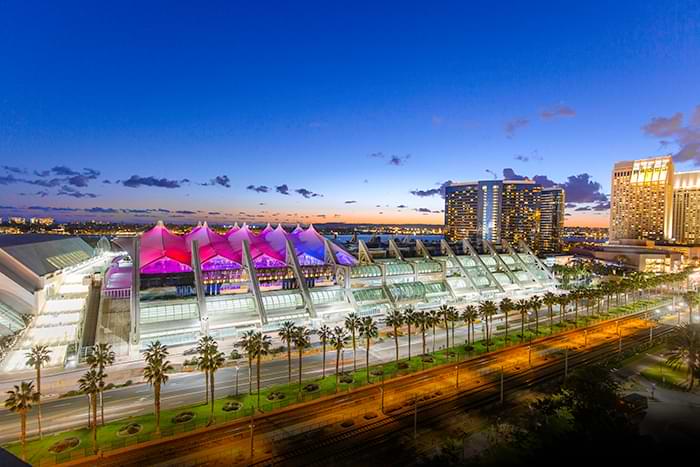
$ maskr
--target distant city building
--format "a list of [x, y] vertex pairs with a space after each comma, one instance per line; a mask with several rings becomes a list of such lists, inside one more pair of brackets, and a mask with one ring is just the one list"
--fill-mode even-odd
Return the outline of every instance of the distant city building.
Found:
[[11, 224], [25, 224], [26, 222], [26, 218], [22, 217], [10, 217], [9, 220]]
[[565, 194], [562, 188], [553, 188], [543, 189], [542, 185], [530, 180], [489, 180], [476, 182], [454, 183], [446, 187], [445, 212], [446, 236], [452, 242], [466, 239], [477, 244], [487, 241], [493, 243], [500, 243], [504, 240], [512, 245], [522, 241], [538, 252], [557, 252], [561, 241], [561, 232], [563, 227]]
[[44, 217], [40, 218], [32, 217], [34, 218], [30, 218], [30, 224], [35, 225], [51, 226], [54, 222], [54, 218], [48, 217]]
[[700, 172], [675, 172], [671, 155], [616, 163], [613, 170], [612, 181], [610, 221], [610, 240], [614, 242], [627, 239], [666, 241], [693, 244], [700, 243]]
[[560, 251], [563, 232], [564, 217], [565, 213], [565, 193], [563, 189], [558, 187], [544, 188], [540, 195], [540, 218], [539, 251], [543, 253], [547, 253]]
[[694, 171], [692, 172], [682, 172], [675, 174], [673, 184], [674, 188], [673, 203], [673, 237], [677, 242], [691, 244], [700, 244], [700, 171]]

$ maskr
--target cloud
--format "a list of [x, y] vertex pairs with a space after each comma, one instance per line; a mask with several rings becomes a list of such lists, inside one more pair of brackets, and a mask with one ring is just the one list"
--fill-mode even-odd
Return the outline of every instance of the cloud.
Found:
[[601, 185], [597, 182], [593, 181], [591, 175], [583, 172], [582, 174], [569, 176], [566, 182], [562, 184], [566, 194], [567, 201], [571, 203], [580, 203], [607, 202], [608, 198], [605, 194], [601, 192]]
[[76, 175], [69, 178], [68, 181], [69, 184], [78, 187], [87, 187], [89, 183], [90, 178], [86, 176], [81, 174], [82, 175]]
[[409, 192], [415, 196], [422, 197], [430, 197], [440, 195], [443, 199], [445, 196], [445, 191], [446, 187], [450, 185], [453, 181], [449, 180], [438, 184], [440, 186], [437, 188], [433, 188], [424, 190], [418, 189], [412, 190]]
[[591, 209], [591, 207], [589, 206], [581, 206], [576, 208], [575, 211], [590, 211]]
[[568, 209], [575, 208], [577, 205], [573, 203], [566, 203], [564, 207]]
[[527, 127], [531, 121], [529, 119], [521, 117], [508, 121], [504, 126], [504, 130], [508, 138], [513, 138], [515, 134], [519, 129]]
[[220, 175], [222, 176], [217, 176], [214, 178], [210, 180], [210, 182], [200, 184], [203, 186], [222, 186], [227, 188], [231, 188], [229, 176], [225, 175]]
[[516, 174], [512, 168], [506, 168], [502, 170], [503, 178], [506, 180], [528, 180], [528, 177]]
[[355, 204], [358, 202], [355, 200], [347, 200], [343, 203], [346, 204]]
[[408, 154], [402, 157], [396, 155], [392, 155], [389, 159], [387, 164], [395, 166], [400, 166], [406, 163], [407, 160], [412, 156]]
[[408, 208], [408, 206], [401, 204], [397, 206], [397, 209], [401, 209]]
[[285, 195], [289, 195], [289, 187], [285, 184], [280, 185], [275, 187], [276, 192]]
[[42, 177], [46, 177], [50, 176], [51, 172], [50, 170], [44, 170], [42, 171], [34, 170], [33, 173], [35, 176]]
[[541, 185], [545, 188], [548, 188], [553, 187], [557, 185], [557, 183], [551, 180], [545, 175], [535, 175], [532, 180]]
[[104, 184], [111, 184], [112, 182], [110, 180], [106, 179], [101, 182]]
[[214, 215], [216, 216], [221, 215], [221, 212], [215, 211], [210, 211], [209, 210], [208, 215]]
[[94, 207], [92, 208], [85, 209], [85, 212], [94, 213], [99, 213], [110, 214], [119, 212], [119, 210], [114, 208]]
[[308, 199], [311, 198], [318, 197], [322, 197], [323, 195], [311, 191], [305, 188], [301, 188], [294, 190], [297, 193]]
[[176, 212], [176, 214], [184, 214], [189, 215], [196, 214], [196, 212], [195, 211], [185, 210], [179, 210], [174, 212]]
[[121, 182], [124, 186], [132, 188], [137, 188], [142, 186], [157, 187], [172, 189], [181, 187], [181, 182], [176, 180], [171, 180], [163, 178], [158, 179], [152, 176], [144, 177], [133, 175], [130, 178]]
[[49, 192], [45, 190], [41, 190], [34, 193], [19, 193], [20, 196], [36, 196], [44, 198], [45, 197], [49, 196]]
[[12, 166], [4, 165], [3, 164], [2, 168], [7, 171], [11, 173], [20, 174], [26, 174], [28, 170], [21, 168]]
[[[659, 138], [670, 138], [678, 148], [677, 152], [673, 156], [674, 162], [693, 162], [695, 166], [700, 166], [700, 105], [697, 105], [686, 126], [683, 125], [683, 113], [679, 112], [670, 117], [655, 117], [648, 123], [642, 126], [642, 130], [646, 135]], [[661, 140], [662, 147], [667, 147], [671, 142], [667, 140]]]
[[62, 176], [72, 176], [79, 175], [79, 172], [73, 170], [65, 166], [56, 166], [51, 169], [51, 170], [55, 175]]
[[270, 190], [268, 186], [260, 185], [257, 186], [253, 185], [249, 185], [245, 188], [248, 190], [255, 191], [259, 193], [266, 193]]
[[576, 115], [576, 111], [572, 108], [568, 106], [564, 105], [559, 105], [543, 110], [540, 114], [541, 118], [545, 120], [549, 120], [560, 117], [572, 117]]
[[428, 208], [415, 208], [414, 211], [424, 213], [432, 213], [432, 210]]
[[57, 193], [58, 196], [68, 196], [76, 198], [95, 198], [99, 195], [92, 193], [85, 192], [81, 192], [70, 186], [64, 185], [60, 189]]
[[595, 211], [606, 211], [610, 209], [610, 202], [599, 202], [591, 208]]
[[403, 156], [396, 155], [392, 155], [388, 156], [381, 152], [369, 153], [368, 157], [376, 159], [382, 159], [387, 160], [387, 164], [394, 166], [402, 166], [411, 158], [411, 154], [407, 154]]

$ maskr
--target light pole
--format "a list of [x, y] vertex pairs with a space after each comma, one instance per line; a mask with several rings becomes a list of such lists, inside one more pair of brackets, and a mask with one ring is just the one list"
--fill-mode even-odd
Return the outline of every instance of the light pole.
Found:
[[381, 394], [381, 412], [384, 413], [384, 376], [383, 365], [381, 368], [381, 384], [380, 388]]
[[417, 395], [414, 394], [414, 443], [417, 439], [417, 410], [418, 400]]
[[500, 403], [503, 404], [504, 400], [504, 377], [503, 366], [501, 366], [500, 377]]
[[235, 368], [235, 395], [237, 398], [238, 394], [238, 388], [239, 374], [239, 370], [240, 368], [238, 363], [236, 363]]
[[251, 421], [249, 426], [250, 428], [250, 457], [252, 461], [254, 454], [254, 430], [255, 426], [254, 421], [255, 410], [254, 408], [251, 417]]

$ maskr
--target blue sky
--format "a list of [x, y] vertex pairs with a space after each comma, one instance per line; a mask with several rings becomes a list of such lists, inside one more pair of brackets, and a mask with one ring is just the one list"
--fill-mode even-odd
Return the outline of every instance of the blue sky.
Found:
[[[0, 166], [0, 216], [17, 212], [47, 213], [59, 217], [90, 217], [240, 220], [416, 222], [441, 223], [443, 202], [439, 194], [418, 197], [410, 191], [434, 189], [447, 180], [485, 179], [508, 168], [523, 176], [545, 175], [556, 183], [581, 173], [600, 185], [573, 186], [577, 202], [586, 198], [586, 190], [608, 194], [611, 167], [614, 161], [680, 151], [700, 139], [691, 120], [700, 99], [700, 7], [697, 2], [470, 2], [443, 3], [378, 2], [209, 2], [205, 5], [188, 2], [50, 2], [0, 1]], [[604, 201], [572, 205], [569, 223], [606, 224]], [[677, 126], [667, 131], [642, 130], [654, 118], [671, 118], [681, 111]], [[692, 168], [700, 159], [693, 152], [679, 167]], [[251, 185], [268, 187], [268, 193], [246, 189]], [[37, 172], [60, 168], [42, 178]], [[133, 213], [127, 209], [162, 211]]]

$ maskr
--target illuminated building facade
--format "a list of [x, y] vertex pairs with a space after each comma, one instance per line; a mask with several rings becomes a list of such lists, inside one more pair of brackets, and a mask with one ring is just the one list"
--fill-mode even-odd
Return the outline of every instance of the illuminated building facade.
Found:
[[506, 243], [516, 245], [522, 241], [538, 252], [555, 252], [560, 244], [564, 213], [564, 191], [560, 188], [545, 189], [539, 184], [530, 180], [491, 180], [475, 182], [454, 183], [446, 187], [445, 211], [446, 236], [450, 242], [466, 239], [479, 246], [485, 242], [495, 244]]
[[675, 241], [686, 244], [700, 244], [700, 171], [676, 173], [674, 179], [673, 208], [673, 237]]
[[114, 241], [128, 252], [128, 257], [116, 258], [105, 274], [102, 291], [105, 307], [100, 314], [112, 323], [100, 322], [98, 341], [112, 343], [119, 352], [137, 352], [155, 339], [170, 345], [192, 344], [204, 333], [219, 339], [238, 336], [241, 331], [254, 328], [272, 332], [289, 320], [316, 328], [322, 324], [341, 323], [349, 312], [380, 319], [392, 309], [412, 306], [417, 309], [433, 309], [445, 304], [459, 305], [504, 297], [524, 297], [556, 289], [556, 281], [550, 272], [525, 245], [505, 246], [498, 252], [490, 245], [487, 254], [478, 254], [467, 240], [450, 244], [446, 240], [425, 246], [420, 240], [406, 244], [390, 240], [385, 248], [370, 248], [361, 240], [343, 247], [320, 234], [311, 226], [287, 231], [280, 226], [255, 232], [246, 225], [234, 227], [224, 234], [217, 233], [204, 224], [183, 235], [175, 235], [161, 223], [137, 237], [121, 237]]
[[660, 157], [615, 163], [612, 176], [612, 193], [610, 217], [610, 240], [633, 239], [643, 239], [658, 240], [671, 239], [673, 214], [672, 204], [673, 198], [673, 162], [670, 156]]

